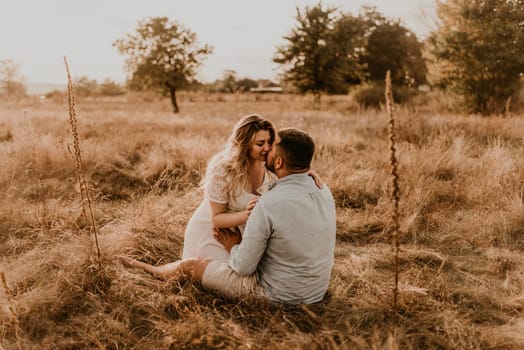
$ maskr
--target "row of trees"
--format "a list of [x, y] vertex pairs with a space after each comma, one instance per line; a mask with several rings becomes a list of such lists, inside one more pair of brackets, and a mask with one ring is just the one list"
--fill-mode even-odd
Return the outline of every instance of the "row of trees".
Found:
[[87, 97], [88, 96], [114, 96], [121, 95], [125, 94], [126, 90], [125, 88], [116, 82], [111, 79], [107, 78], [100, 83], [95, 79], [91, 79], [87, 77], [83, 76], [74, 80], [73, 84], [75, 89], [75, 93], [79, 96]]
[[[399, 86], [415, 87], [428, 82], [433, 86], [452, 90], [464, 98], [465, 105], [472, 111], [487, 113], [499, 113], [517, 90], [524, 67], [524, 0], [448, 0], [437, 2], [439, 20], [436, 29], [425, 42], [420, 42], [414, 34], [397, 20], [387, 19], [373, 7], [364, 7], [361, 14], [341, 13], [335, 8], [325, 7], [321, 2], [315, 6], [297, 10], [295, 28], [285, 36], [287, 44], [275, 49], [274, 61], [282, 65], [283, 71], [282, 79], [304, 93], [312, 93], [318, 102], [322, 93], [346, 93], [353, 85], [382, 82], [387, 70], [391, 70], [393, 83]], [[193, 83], [198, 65], [212, 53], [212, 46], [198, 44], [194, 33], [177, 23], [162, 17], [148, 19], [139, 23], [136, 32], [116, 41], [114, 45], [127, 57], [126, 64], [129, 71], [129, 86], [134, 89], [147, 89], [170, 93], [174, 109], [177, 113], [176, 90]], [[223, 82], [237, 80], [231, 73]]]
[[[124, 95], [126, 92], [126, 88], [120, 84], [108, 78], [104, 79], [100, 84], [96, 79], [92, 79], [85, 76], [74, 79], [73, 84], [76, 96], [81, 97], [89, 97], [112, 96]], [[54, 90], [45, 94], [45, 98], [58, 99], [62, 99], [66, 97], [66, 91], [62, 90]]]
[[[20, 75], [20, 66], [11, 59], [0, 60], [0, 96], [4, 96], [10, 99], [16, 99], [21, 98], [27, 95], [27, 88], [24, 82], [24, 78]], [[93, 79], [83, 76], [75, 79], [74, 84], [76, 94], [83, 97], [90, 96], [113, 96], [125, 94], [126, 90], [125, 87], [108, 78], [99, 83], [96, 79]], [[49, 97], [66, 95], [64, 91], [54, 90], [45, 95]]]
[[[275, 87], [280, 85], [268, 79], [260, 79], [256, 80], [246, 77], [239, 77], [235, 70], [225, 70], [222, 77], [213, 82], [204, 84], [196, 81], [191, 84], [186, 85], [186, 88], [200, 91], [211, 92], [231, 93], [246, 92], [252, 88], [261, 87]], [[123, 95], [127, 91], [126, 87], [109, 78], [104, 79], [101, 83], [86, 76], [82, 76], [74, 79], [73, 83], [76, 95], [82, 97], [113, 96]], [[21, 98], [27, 95], [27, 88], [24, 83], [24, 80], [20, 73], [19, 65], [11, 60], [8, 59], [0, 61], [0, 96], [5, 96], [11, 98]], [[49, 98], [61, 98], [65, 96], [65, 91], [61, 90], [53, 90], [44, 95]]]
[[[413, 33], [400, 24], [399, 20], [388, 20], [374, 8], [366, 7], [361, 15], [341, 14], [334, 8], [324, 8], [321, 3], [312, 8], [307, 8], [303, 11], [297, 9], [297, 17], [298, 26], [286, 38], [290, 45], [277, 48], [274, 61], [284, 66], [283, 82], [287, 82], [303, 93], [310, 92], [319, 100], [322, 93], [347, 93], [350, 86], [369, 81], [382, 81], [388, 69], [392, 71], [394, 82], [415, 87], [425, 82], [426, 68], [421, 52], [422, 45]], [[129, 86], [136, 90], [154, 90], [170, 94], [175, 114], [179, 110], [176, 98], [176, 90], [194, 84], [196, 70], [203, 60], [213, 52], [209, 45], [199, 45], [195, 34], [176, 22], [171, 21], [165, 17], [148, 19], [140, 22], [135, 32], [115, 41], [114, 45], [122, 54], [126, 55], [126, 65], [129, 72]], [[223, 79], [215, 83], [211, 90], [235, 92], [245, 91], [260, 84], [248, 78], [238, 79], [234, 71], [229, 70], [224, 73]]]
[[221, 79], [218, 79], [211, 83], [207, 84], [203, 84], [199, 86], [200, 90], [208, 92], [237, 93], [247, 92], [251, 90], [249, 89], [260, 87], [268, 88], [271, 87], [278, 87], [278, 84], [268, 79], [260, 79], [256, 80], [246, 77], [239, 77], [236, 71], [228, 69], [224, 71]]
[[[225, 70], [221, 78], [209, 83], [203, 83], [193, 80], [191, 84], [185, 84], [184, 87], [189, 90], [195, 90], [209, 92], [233, 93], [242, 92], [246, 92], [253, 88], [261, 86], [267, 87], [278, 86], [278, 84], [266, 79], [255, 80], [247, 77], [239, 77], [235, 70]], [[108, 78], [104, 79], [100, 84], [96, 79], [91, 79], [85, 76], [83, 76], [74, 80], [73, 84], [75, 88], [75, 93], [79, 96], [85, 97], [92, 96], [114, 96], [126, 94], [126, 88], [120, 84]]]

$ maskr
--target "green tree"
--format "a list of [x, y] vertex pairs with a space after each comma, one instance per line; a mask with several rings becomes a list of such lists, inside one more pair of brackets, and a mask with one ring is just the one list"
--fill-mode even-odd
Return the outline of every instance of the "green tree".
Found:
[[372, 7], [365, 7], [365, 12], [363, 16], [366, 23], [366, 39], [365, 48], [360, 58], [361, 62], [366, 68], [366, 80], [374, 82], [383, 82], [387, 71], [390, 70], [392, 82], [399, 85], [413, 86], [417, 86], [426, 82], [426, 75], [427, 71], [425, 62], [422, 53], [422, 44], [417, 38], [415, 34], [403, 26], [399, 20], [394, 20], [388, 19], [378, 12]]
[[218, 80], [213, 84], [215, 91], [229, 93], [244, 92], [249, 91], [250, 88], [257, 87], [258, 83], [254, 80], [246, 77], [242, 78], [238, 78], [236, 71], [229, 69], [223, 72], [222, 79]]
[[218, 79], [211, 83], [205, 85], [205, 90], [209, 92], [235, 93], [240, 92], [245, 92], [259, 85], [255, 80], [246, 77], [242, 78], [238, 78], [236, 71], [230, 69], [223, 71], [222, 79]]
[[245, 77], [240, 79], [239, 79], [237, 83], [239, 91], [244, 92], [248, 91], [252, 88], [256, 88], [258, 85], [257, 81], [247, 77]]
[[27, 93], [26, 87], [20, 74], [19, 69], [19, 65], [9, 58], [4, 60], [0, 60], [0, 94], [8, 97], [15, 98], [19, 98], [25, 96]]
[[431, 52], [438, 62], [442, 63], [440, 82], [441, 86], [448, 86], [463, 96], [466, 103], [470, 110], [487, 114], [504, 112], [507, 100], [516, 92], [520, 77], [524, 70], [524, 2], [519, 0], [448, 0], [445, 2], [439, 1], [437, 9], [440, 22], [436, 31], [432, 33], [428, 40]]
[[347, 93], [349, 85], [359, 84], [364, 79], [366, 72], [366, 67], [360, 61], [366, 41], [366, 31], [367, 27], [365, 19], [361, 16], [354, 16], [350, 13], [346, 13], [336, 20], [331, 37], [331, 43], [332, 53], [336, 59], [336, 63], [332, 67], [331, 82], [328, 87], [327, 91], [331, 93]]
[[220, 92], [233, 93], [237, 91], [238, 89], [238, 82], [237, 75], [236, 71], [230, 69], [223, 71], [223, 77], [220, 83], [220, 87], [219, 90]]
[[321, 93], [328, 91], [333, 77], [339, 70], [343, 61], [342, 56], [336, 56], [332, 45], [332, 38], [335, 21], [335, 8], [323, 8], [322, 2], [311, 8], [307, 6], [303, 12], [298, 7], [296, 17], [297, 25], [285, 38], [289, 44], [278, 47], [273, 59], [277, 63], [284, 65], [283, 80], [292, 83], [298, 88], [301, 93], [311, 92], [314, 96], [317, 106], [320, 101]]
[[151, 90], [170, 94], [174, 113], [178, 113], [179, 109], [176, 98], [176, 91], [188, 85], [194, 80], [197, 69], [205, 57], [212, 53], [212, 48], [206, 44], [199, 45], [195, 34], [177, 22], [171, 21], [166, 17], [152, 17], [146, 20], [140, 21], [135, 34], [128, 34], [125, 38], [116, 40], [114, 46], [123, 54], [127, 56], [126, 65], [130, 75], [128, 82], [129, 87], [134, 90]]

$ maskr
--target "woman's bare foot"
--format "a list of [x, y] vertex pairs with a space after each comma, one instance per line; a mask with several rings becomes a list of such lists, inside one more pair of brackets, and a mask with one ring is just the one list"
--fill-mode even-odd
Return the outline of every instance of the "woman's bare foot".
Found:
[[115, 257], [123, 263], [124, 265], [132, 267], [141, 267], [136, 264], [140, 262], [128, 256], [124, 255], [116, 255]]

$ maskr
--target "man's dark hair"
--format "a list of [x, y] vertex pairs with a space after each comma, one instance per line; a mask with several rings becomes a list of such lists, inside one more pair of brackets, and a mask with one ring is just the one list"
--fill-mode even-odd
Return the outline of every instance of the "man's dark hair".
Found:
[[280, 139], [277, 145], [280, 155], [284, 160], [286, 167], [290, 170], [303, 170], [309, 168], [314, 153], [315, 147], [313, 139], [305, 132], [294, 128], [286, 128], [288, 129], [283, 129], [278, 132], [279, 138]]

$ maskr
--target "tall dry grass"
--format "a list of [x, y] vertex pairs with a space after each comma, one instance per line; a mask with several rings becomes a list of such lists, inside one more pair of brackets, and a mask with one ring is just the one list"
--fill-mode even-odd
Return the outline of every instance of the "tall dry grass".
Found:
[[11, 295], [11, 291], [8, 285], [4, 272], [0, 272], [0, 278], [2, 286], [4, 292], [4, 296], [7, 302], [7, 308], [10, 314], [11, 321], [14, 329], [14, 336], [16, 343], [18, 349], [22, 349], [20, 333], [20, 327], [19, 323], [18, 316], [13, 305]]
[[[515, 114], [507, 119], [425, 113], [425, 106], [396, 110], [395, 119], [400, 189], [399, 216], [402, 250], [398, 263], [403, 276], [398, 286], [397, 311], [390, 309], [392, 275], [390, 235], [393, 227], [391, 216], [388, 120], [386, 111], [360, 110], [341, 97], [325, 98], [320, 111], [313, 111], [310, 99], [295, 96], [205, 95], [184, 94], [179, 116], [171, 115], [169, 101], [130, 96], [108, 99], [87, 99], [76, 102], [83, 127], [78, 129], [86, 178], [93, 186], [94, 216], [99, 229], [102, 268], [94, 267], [91, 236], [79, 214], [82, 206], [75, 169], [67, 150], [70, 128], [65, 101], [24, 101], [0, 105], [0, 125], [13, 136], [0, 144], [0, 233], [0, 268], [9, 279], [12, 303], [18, 315], [22, 348], [230, 348], [385, 349], [408, 348], [447, 349], [516, 349], [524, 347], [524, 256], [523, 190], [524, 182], [524, 117]], [[337, 206], [337, 241], [334, 269], [326, 299], [319, 304], [298, 308], [251, 300], [229, 301], [186, 280], [161, 282], [140, 271], [126, 269], [108, 257], [124, 253], [157, 265], [180, 257], [185, 225], [203, 196], [198, 186], [208, 158], [219, 149], [241, 115], [257, 112], [273, 120], [278, 127], [296, 126], [311, 132], [319, 147], [313, 165], [333, 191]], [[0, 338], [5, 349], [18, 347], [10, 312], [0, 307]]]

